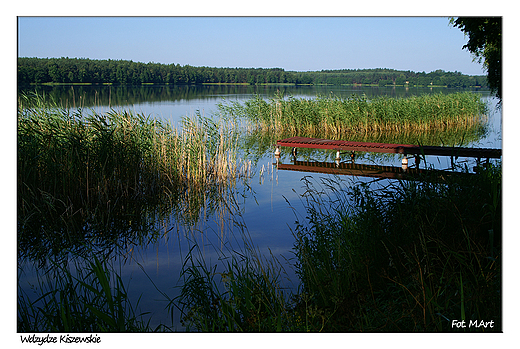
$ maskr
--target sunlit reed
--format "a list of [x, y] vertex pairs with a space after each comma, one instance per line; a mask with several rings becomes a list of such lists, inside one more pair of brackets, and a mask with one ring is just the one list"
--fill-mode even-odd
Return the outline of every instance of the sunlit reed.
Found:
[[466, 93], [452, 93], [415, 96], [400, 98], [379, 97], [369, 100], [364, 96], [353, 96], [349, 98], [341, 98], [334, 96], [323, 96], [312, 99], [277, 96], [268, 100], [257, 96], [241, 104], [236, 102], [227, 104], [222, 103], [218, 106], [223, 114], [230, 115], [249, 120], [251, 129], [268, 131], [273, 133], [312, 134], [326, 133], [331, 136], [355, 132], [400, 132], [442, 130], [447, 130], [456, 127], [464, 127], [481, 123], [487, 107], [478, 94]]

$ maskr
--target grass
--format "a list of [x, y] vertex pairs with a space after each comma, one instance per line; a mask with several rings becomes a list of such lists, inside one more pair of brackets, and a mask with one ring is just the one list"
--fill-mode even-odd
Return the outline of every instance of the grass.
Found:
[[[199, 116], [185, 117], [179, 130], [169, 125], [141, 114], [112, 110], [103, 114], [63, 108], [53, 101], [37, 95], [20, 96], [18, 114], [18, 232], [19, 250], [35, 256], [83, 244], [85, 239], [104, 239], [109, 244], [117, 241], [123, 231], [127, 238], [139, 238], [135, 232], [149, 233], [158, 217], [169, 217], [173, 206], [185, 215], [175, 217], [192, 223], [198, 219], [207, 201], [217, 202], [224, 189], [215, 189], [231, 186], [243, 175], [244, 166], [237, 159], [234, 145], [237, 135], [232, 125]], [[50, 246], [49, 241], [57, 242]]]
[[131, 304], [124, 284], [112, 265], [105, 258], [101, 259], [91, 251], [86, 255], [75, 255], [71, 261], [60, 262], [54, 261], [47, 271], [39, 274], [37, 284], [33, 285], [34, 296], [30, 295], [18, 286], [18, 332], [84, 333], [109, 332], [149, 332], [153, 330], [143, 319], [144, 314], [136, 314], [136, 305]]
[[223, 262], [223, 270], [217, 269], [217, 265], [208, 266], [207, 262], [194, 256], [199, 246], [193, 246], [185, 262], [183, 269], [181, 295], [171, 302], [181, 311], [183, 324], [187, 331], [210, 332], [279, 332], [287, 330], [290, 316], [285, 307], [286, 297], [280, 284], [280, 270], [270, 267], [268, 262], [259, 258], [257, 254], [245, 253], [236, 253]]
[[[294, 232], [296, 241], [295, 250], [299, 262], [298, 271], [305, 293], [311, 295], [311, 303], [329, 316], [325, 331], [370, 332], [441, 332], [460, 331], [451, 327], [451, 320], [485, 319], [494, 320], [495, 327], [486, 331], [501, 331], [501, 281], [500, 168], [492, 168], [469, 180], [451, 179], [444, 183], [412, 182], [397, 182], [375, 189], [360, 185], [345, 190], [336, 182], [327, 180], [318, 185], [307, 178], [304, 184], [307, 221], [299, 219]], [[474, 327], [468, 331], [480, 331]]]
[[[202, 241], [193, 243], [182, 268], [180, 295], [172, 300], [164, 293], [173, 320], [174, 312], [180, 311], [186, 331], [209, 332], [461, 332], [451, 325], [453, 320], [494, 321], [494, 328], [466, 328], [465, 331], [501, 332], [502, 328], [501, 317], [501, 167], [492, 165], [481, 169], [478, 175], [462, 180], [451, 176], [443, 182], [415, 181], [388, 181], [386, 185], [373, 186], [368, 183], [343, 183], [333, 178], [317, 180], [305, 176], [302, 197], [306, 213], [296, 212], [294, 253], [296, 258], [295, 267], [301, 283], [296, 291], [287, 289], [284, 284], [284, 266], [275, 258], [263, 257], [253, 246], [244, 224], [234, 220], [234, 224], [242, 228], [243, 249], [230, 248], [227, 242], [217, 247]], [[18, 327], [20, 332], [130, 332], [168, 330], [166, 326], [151, 329], [129, 302], [122, 281], [105, 259], [100, 259], [94, 254], [88, 254], [69, 266], [55, 261], [36, 289], [40, 290], [37, 300], [31, 300], [25, 292], [19, 289]], [[205, 256], [212, 246], [218, 257], [216, 263]]]
[[455, 93], [414, 96], [406, 98], [396, 98], [380, 97], [369, 100], [364, 96], [354, 96], [345, 99], [333, 96], [326, 97], [322, 96], [315, 99], [296, 98], [292, 97], [284, 98], [281, 94], [266, 101], [258, 96], [243, 103], [233, 102], [219, 105], [221, 113], [238, 117], [248, 120], [252, 128], [274, 133], [307, 134], [316, 134], [323, 133], [335, 136], [355, 132], [400, 132], [442, 130], [479, 124], [486, 109], [485, 104], [478, 95], [470, 93]]
[[491, 166], [469, 179], [450, 178], [442, 182], [430, 183], [425, 177], [423, 181], [390, 181], [384, 186], [371, 186], [366, 183], [346, 184], [332, 178], [317, 180], [305, 176], [302, 197], [306, 210], [305, 214], [296, 212], [296, 224], [293, 230], [295, 241], [296, 270], [301, 282], [297, 292], [285, 290], [281, 281], [282, 264], [260, 258], [249, 248], [233, 253], [218, 266], [196, 256], [197, 244], [193, 247], [184, 263], [181, 295], [173, 301], [183, 315], [184, 324], [188, 331], [217, 332], [460, 332], [460, 328], [452, 328], [452, 320], [493, 320], [494, 328], [467, 328], [466, 331], [501, 332], [501, 167]]

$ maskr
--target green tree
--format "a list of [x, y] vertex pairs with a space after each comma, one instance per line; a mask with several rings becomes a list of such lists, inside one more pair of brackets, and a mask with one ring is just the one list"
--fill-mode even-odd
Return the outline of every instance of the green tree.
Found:
[[468, 43], [462, 47], [473, 54], [478, 62], [483, 64], [487, 72], [488, 83], [491, 90], [495, 93], [497, 97], [502, 98], [501, 81], [501, 63], [502, 59], [501, 54], [502, 40], [501, 36], [502, 26], [502, 17], [460, 17], [450, 19], [450, 23], [454, 26], [462, 30], [469, 38]]

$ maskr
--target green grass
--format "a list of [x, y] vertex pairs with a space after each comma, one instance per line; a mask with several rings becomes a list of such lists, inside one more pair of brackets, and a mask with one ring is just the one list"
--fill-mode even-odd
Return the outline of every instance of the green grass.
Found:
[[181, 297], [171, 301], [182, 311], [184, 323], [189, 331], [221, 332], [460, 332], [451, 326], [453, 320], [485, 319], [494, 321], [494, 328], [472, 328], [465, 331], [501, 332], [501, 166], [489, 166], [470, 178], [450, 177], [443, 181], [430, 182], [427, 177], [417, 181], [390, 181], [383, 186], [371, 186], [361, 183], [347, 183], [332, 178], [317, 180], [305, 176], [302, 199], [307, 212], [296, 212], [296, 224], [293, 229], [295, 240], [294, 251], [296, 258], [295, 266], [301, 282], [297, 292], [284, 291], [281, 275], [282, 266], [278, 261], [259, 258], [250, 247], [240, 251], [234, 251], [218, 265], [198, 257], [196, 244], [184, 262]]
[[181, 296], [171, 302], [181, 311], [183, 324], [187, 331], [210, 332], [277, 332], [286, 331], [290, 322], [290, 315], [285, 307], [287, 297], [280, 285], [280, 271], [269, 266], [268, 262], [249, 252], [241, 253], [236, 253], [224, 262], [222, 271], [217, 270], [217, 265], [208, 266], [208, 262], [194, 256], [199, 246], [194, 246], [186, 259], [182, 274]]
[[218, 202], [220, 198], [242, 175], [243, 164], [238, 160], [234, 144], [238, 136], [234, 126], [224, 121], [218, 122], [198, 115], [184, 118], [179, 131], [173, 126], [140, 114], [112, 110], [103, 114], [83, 110], [71, 111], [39, 95], [20, 96], [18, 114], [18, 169], [17, 174], [18, 196], [18, 249], [31, 256], [41, 256], [85, 243], [85, 239], [101, 238], [99, 231], [107, 243], [117, 241], [123, 231], [126, 238], [139, 239], [135, 232], [149, 233], [158, 218], [170, 217], [172, 209], [182, 213], [176, 215], [176, 220], [194, 223], [198, 220], [208, 202]]
[[[386, 186], [344, 185], [337, 178], [315, 182], [305, 176], [302, 199], [307, 212], [299, 213], [294, 227], [296, 266], [301, 283], [297, 293], [291, 294], [284, 288], [281, 264], [275, 259], [261, 258], [244, 233], [244, 249], [220, 256], [218, 267], [201, 257], [206, 246], [196, 242], [185, 260], [182, 277], [181, 296], [170, 301], [170, 311], [180, 310], [187, 330], [210, 332], [338, 332], [452, 332], [451, 320], [476, 319], [495, 320], [494, 331], [501, 331], [501, 168], [491, 166], [470, 179], [461, 181], [451, 177], [444, 182], [415, 181], [411, 182], [389, 181]], [[118, 219], [128, 232], [135, 233], [134, 220], [146, 213], [154, 223], [162, 207], [158, 201], [180, 213], [189, 220], [198, 216], [208, 195], [223, 198], [222, 188], [229, 188], [241, 174], [235, 151], [238, 140], [233, 117], [221, 124], [206, 118], [186, 118], [180, 131], [141, 115], [112, 111], [103, 115], [74, 113], [37, 98], [28, 96], [21, 99], [18, 117], [18, 241], [21, 252], [33, 247], [45, 257], [54, 248], [72, 251], [74, 239], [82, 232], [90, 239], [101, 232], [109, 245], [118, 239], [110, 231]], [[92, 254], [78, 260], [73, 269], [51, 261], [50, 272], [40, 279], [38, 299], [34, 302], [20, 289], [18, 300], [18, 327], [20, 332], [87, 332], [152, 331], [129, 302], [125, 286], [106, 260]], [[258, 100], [245, 108], [235, 106], [227, 111], [251, 112], [257, 119], [270, 114], [270, 104]], [[287, 107], [296, 110], [300, 107], [302, 119], [316, 102], [290, 100]], [[234, 207], [232, 198], [222, 204], [223, 212]], [[304, 128], [316, 122], [312, 117], [297, 124]], [[354, 101], [367, 109], [369, 102], [360, 100]], [[136, 222], [145, 231], [148, 222]], [[99, 224], [90, 231], [82, 231], [93, 224]], [[76, 245], [85, 243], [79, 238]]]
[[345, 99], [333, 96], [311, 99], [277, 96], [266, 101], [258, 96], [243, 103], [233, 102], [219, 105], [221, 113], [238, 117], [248, 120], [253, 128], [275, 133], [308, 134], [316, 134], [323, 133], [335, 136], [355, 132], [395, 132], [406, 133], [412, 131], [446, 130], [456, 127], [466, 127], [480, 123], [486, 110], [485, 104], [478, 95], [470, 93], [455, 93], [414, 96], [406, 98], [396, 98], [380, 97], [369, 100], [363, 96], [354, 96]]
[[[111, 264], [105, 259], [101, 259], [93, 252], [83, 256], [77, 255], [73, 256], [71, 261], [55, 261], [46, 272], [39, 272], [37, 284], [33, 285], [33, 290], [26, 292], [19, 285], [18, 294], [18, 332], [59, 332], [63, 333], [106, 332], [149, 332], [153, 330], [143, 318], [146, 314], [135, 314], [138, 304], [131, 304], [124, 283]], [[34, 292], [35, 296], [30, 297], [29, 292]]]
[[299, 263], [298, 270], [305, 293], [311, 295], [311, 303], [330, 317], [324, 329], [328, 331], [373, 332], [440, 332], [459, 331], [451, 328], [451, 320], [474, 319], [494, 319], [495, 327], [484, 331], [501, 331], [501, 276], [500, 167], [487, 170], [469, 180], [450, 179], [443, 183], [430, 183], [426, 181], [398, 182], [379, 188], [371, 188], [361, 185], [346, 189], [333, 180], [316, 183], [309, 178], [305, 180], [305, 192], [303, 199], [307, 208], [306, 220], [299, 219], [294, 232], [296, 241], [295, 248]]

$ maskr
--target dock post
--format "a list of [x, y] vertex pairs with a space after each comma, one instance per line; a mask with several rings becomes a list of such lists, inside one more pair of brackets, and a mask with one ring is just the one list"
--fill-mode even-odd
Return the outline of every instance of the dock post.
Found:
[[336, 155], [336, 160], [339, 160], [337, 161], [341, 160], [340, 152], [338, 149]]

